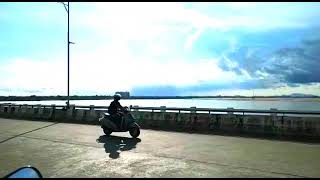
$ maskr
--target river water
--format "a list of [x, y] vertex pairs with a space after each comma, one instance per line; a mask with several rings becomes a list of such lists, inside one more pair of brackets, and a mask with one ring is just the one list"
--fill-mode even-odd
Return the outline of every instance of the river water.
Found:
[[[134, 99], [126, 100], [124, 99], [119, 102], [124, 106], [137, 105], [147, 107], [158, 107], [162, 106], [171, 107], [181, 107], [188, 108], [194, 106], [198, 108], [226, 108], [231, 107], [237, 109], [250, 109], [267, 110], [271, 108], [275, 108], [279, 110], [301, 110], [320, 111], [320, 101], [316, 100], [312, 101], [313, 100], [287, 99], [260, 100], [236, 99]], [[83, 105], [108, 106], [112, 100], [71, 100], [69, 104]], [[49, 105], [53, 104], [58, 105], [65, 105], [65, 101], [16, 101], [10, 103], [21, 104], [38, 104]], [[0, 102], [1, 103], [9, 103], [8, 101], [6, 102]]]

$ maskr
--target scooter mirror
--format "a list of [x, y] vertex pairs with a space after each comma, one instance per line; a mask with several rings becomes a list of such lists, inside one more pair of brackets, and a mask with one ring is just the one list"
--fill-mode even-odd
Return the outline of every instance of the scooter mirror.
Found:
[[27, 166], [29, 167], [24, 167], [20, 168], [15, 171], [11, 173], [5, 177], [3, 178], [42, 178], [42, 176], [39, 170], [33, 167]]

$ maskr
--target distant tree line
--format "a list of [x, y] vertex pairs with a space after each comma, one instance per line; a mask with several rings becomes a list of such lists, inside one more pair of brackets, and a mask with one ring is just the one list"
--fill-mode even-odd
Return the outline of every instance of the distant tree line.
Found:
[[[0, 101], [37, 101], [54, 100], [67, 100], [67, 96], [59, 96], [61, 95], [53, 96], [37, 96], [33, 95], [31, 96], [0, 96]], [[91, 96], [81, 96], [73, 95], [75, 96], [70, 96], [70, 100], [96, 100], [107, 99], [111, 99], [114, 97], [110, 96], [97, 96], [99, 95]]]

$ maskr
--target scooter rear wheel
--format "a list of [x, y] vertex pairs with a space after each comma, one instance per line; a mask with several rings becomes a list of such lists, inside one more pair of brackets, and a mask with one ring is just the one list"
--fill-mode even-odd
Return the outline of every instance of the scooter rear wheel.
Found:
[[104, 127], [103, 128], [104, 133], [108, 136], [112, 133], [112, 130], [108, 128]]
[[140, 134], [140, 129], [136, 127], [129, 130], [130, 135], [134, 138], [137, 138]]

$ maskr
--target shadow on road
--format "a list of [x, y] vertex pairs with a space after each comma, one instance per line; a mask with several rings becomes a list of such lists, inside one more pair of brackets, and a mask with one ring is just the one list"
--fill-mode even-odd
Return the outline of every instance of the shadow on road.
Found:
[[98, 143], [104, 143], [104, 146], [106, 153], [109, 153], [109, 157], [114, 159], [119, 158], [120, 154], [119, 150], [120, 151], [127, 151], [136, 148], [137, 143], [141, 142], [141, 139], [139, 138], [117, 137], [119, 136], [110, 136], [102, 135], [104, 136], [100, 136], [97, 140]]

